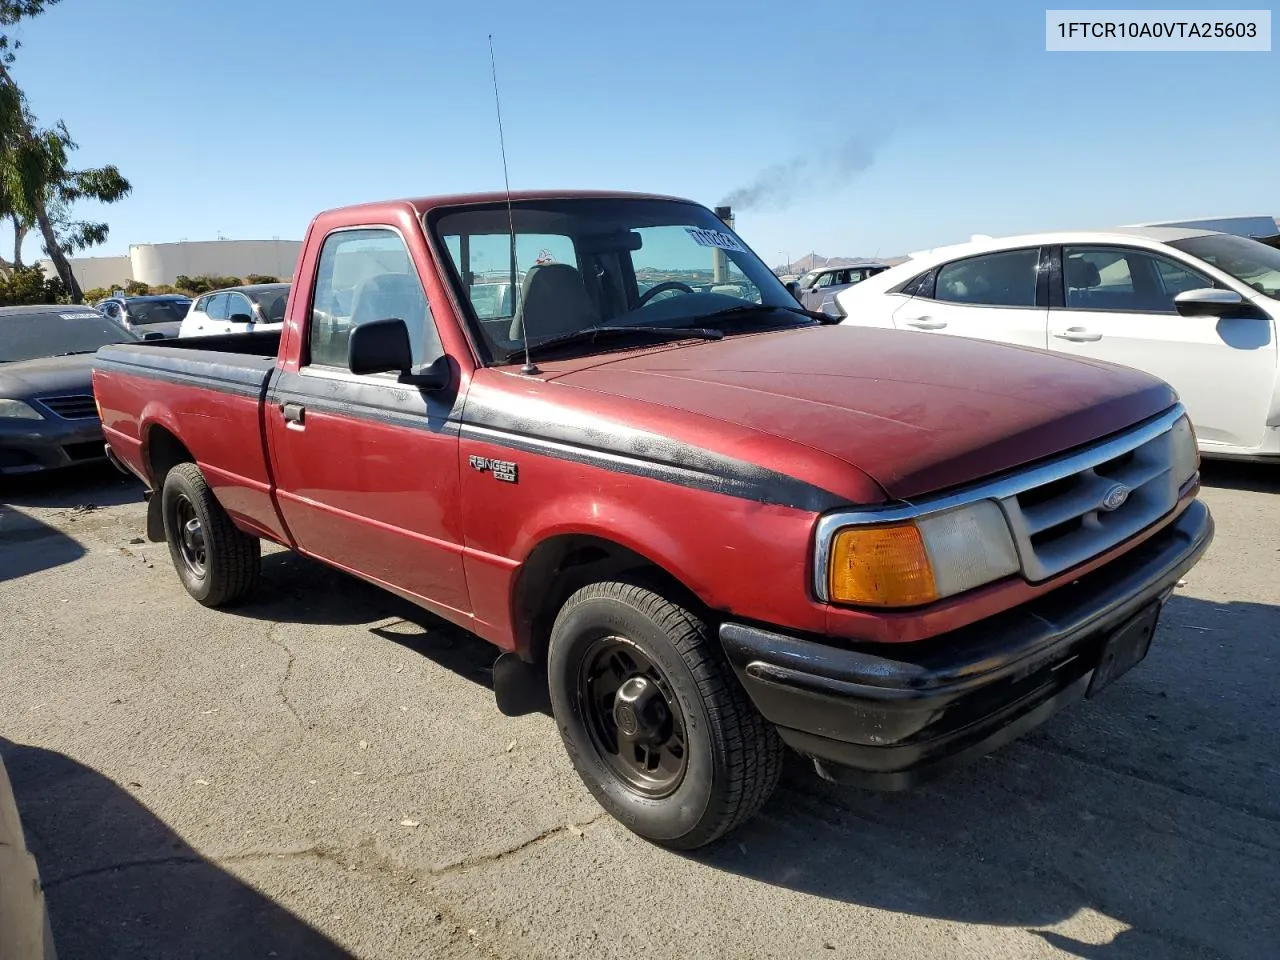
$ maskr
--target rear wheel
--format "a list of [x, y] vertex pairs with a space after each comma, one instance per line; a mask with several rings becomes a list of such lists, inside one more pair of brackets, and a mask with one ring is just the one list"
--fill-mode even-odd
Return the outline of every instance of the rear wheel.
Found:
[[554, 715], [570, 757], [587, 787], [609, 813], [638, 835], [674, 849], [691, 849], [710, 843], [754, 815], [772, 793], [781, 771], [783, 747], [775, 730], [755, 710], [731, 672], [706, 624], [686, 607], [634, 582], [603, 582], [584, 587], [569, 598], [555, 620], [548, 655], [548, 674]]
[[172, 468], [165, 477], [161, 494], [161, 508], [166, 537], [175, 568], [184, 586], [194, 599], [207, 606], [216, 607], [233, 603], [247, 595], [256, 585], [260, 570], [260, 541], [237, 528], [218, 502], [197, 466], [192, 463], [181, 463]]

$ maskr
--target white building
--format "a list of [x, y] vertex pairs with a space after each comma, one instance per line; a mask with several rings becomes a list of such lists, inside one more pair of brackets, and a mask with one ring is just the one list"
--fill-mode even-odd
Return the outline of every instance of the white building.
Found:
[[[71, 258], [72, 269], [82, 288], [115, 287], [132, 280], [154, 286], [172, 284], [180, 274], [193, 277], [202, 275], [244, 277], [250, 274], [270, 275], [285, 280], [292, 278], [301, 249], [301, 241], [281, 240], [220, 240], [214, 241], [130, 245], [128, 256]], [[47, 276], [57, 276], [51, 262], [43, 259], [40, 264]]]

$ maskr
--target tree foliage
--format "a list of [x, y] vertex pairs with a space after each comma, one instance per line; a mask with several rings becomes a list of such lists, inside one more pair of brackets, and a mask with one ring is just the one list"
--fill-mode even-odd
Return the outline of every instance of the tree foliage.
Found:
[[0, 306], [42, 304], [68, 302], [69, 298], [63, 284], [57, 278], [47, 278], [39, 267], [14, 268], [6, 277], [0, 278]]
[[192, 295], [197, 295], [220, 289], [242, 285], [241, 279], [234, 277], [215, 276], [205, 275], [194, 277], [179, 275], [175, 280], [173, 285], [178, 291]]
[[[75, 219], [72, 208], [83, 199], [112, 204], [130, 193], [131, 186], [115, 166], [78, 170], [70, 166], [70, 155], [78, 148], [65, 124], [60, 121], [48, 128], [41, 127], [10, 72], [19, 44], [5, 31], [0, 33], [0, 216], [12, 220], [16, 231], [39, 229], [46, 254], [51, 258], [72, 302], [81, 302], [83, 296], [66, 256], [105, 241], [109, 231], [107, 223]], [[39, 14], [60, 0], [0, 0], [0, 27], [8, 27]], [[20, 260], [20, 242], [12, 265], [0, 260], [1, 266], [12, 271]]]

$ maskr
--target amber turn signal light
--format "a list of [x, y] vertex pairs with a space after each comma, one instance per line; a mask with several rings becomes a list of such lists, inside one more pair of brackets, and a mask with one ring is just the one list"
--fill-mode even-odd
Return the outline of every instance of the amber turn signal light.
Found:
[[920, 530], [912, 523], [844, 529], [833, 540], [829, 570], [829, 595], [833, 602], [874, 606], [911, 606], [927, 604], [940, 598], [934, 575]]

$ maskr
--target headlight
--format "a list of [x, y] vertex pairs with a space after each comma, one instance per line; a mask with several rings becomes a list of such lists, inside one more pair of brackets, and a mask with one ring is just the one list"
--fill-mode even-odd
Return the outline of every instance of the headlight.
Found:
[[32, 420], [44, 419], [42, 415], [34, 408], [23, 401], [8, 399], [0, 399], [0, 419], [8, 418]]
[[1180, 487], [1193, 477], [1199, 469], [1200, 459], [1197, 440], [1193, 426], [1188, 417], [1184, 415], [1173, 426], [1170, 431], [1173, 444], [1173, 460], [1175, 475]]
[[1014, 543], [1001, 509], [992, 501], [986, 500], [901, 523], [846, 527], [837, 532], [832, 541], [828, 566], [828, 598], [835, 603], [885, 607], [915, 606], [930, 603], [1016, 573], [1020, 567]]

